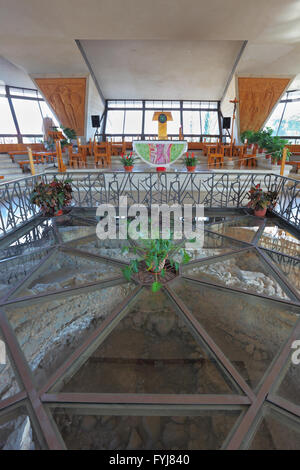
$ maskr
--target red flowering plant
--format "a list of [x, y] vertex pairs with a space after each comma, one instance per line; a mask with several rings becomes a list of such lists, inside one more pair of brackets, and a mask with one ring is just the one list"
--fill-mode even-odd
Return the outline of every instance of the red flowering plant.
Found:
[[194, 154], [195, 153], [190, 154], [186, 153], [186, 155], [184, 159], [186, 167], [196, 167], [197, 163], [197, 159]]
[[30, 197], [31, 203], [37, 205], [41, 210], [44, 216], [62, 215], [62, 208], [70, 204], [72, 199], [72, 194], [71, 179], [67, 179], [63, 181], [58, 180], [54, 177], [53, 181], [49, 183], [41, 182], [36, 184], [32, 192]]
[[134, 165], [135, 159], [132, 152], [131, 151], [129, 155], [125, 155], [122, 153], [121, 157], [121, 161], [124, 167], [132, 167]]
[[276, 204], [276, 201], [278, 194], [276, 191], [264, 191], [261, 189], [260, 184], [255, 185], [257, 186], [252, 186], [249, 191], [248, 194], [248, 199], [250, 199], [249, 204], [248, 202], [247, 206], [257, 211], [263, 209], [270, 207], [268, 208], [274, 208]]

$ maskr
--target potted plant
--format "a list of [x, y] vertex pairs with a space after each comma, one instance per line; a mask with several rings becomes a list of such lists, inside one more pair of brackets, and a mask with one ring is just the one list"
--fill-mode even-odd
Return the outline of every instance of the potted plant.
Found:
[[[179, 266], [179, 261], [182, 263], [186, 263], [190, 261], [191, 257], [190, 256], [183, 247], [186, 240], [182, 243], [176, 243], [173, 238], [171, 232], [168, 239], [159, 238], [159, 237], [151, 239], [142, 239], [136, 240], [136, 246], [129, 245], [123, 248], [123, 252], [131, 253], [137, 256], [129, 262], [131, 263], [123, 269], [123, 276], [129, 281], [134, 274], [144, 270], [152, 274], [153, 275], [152, 292], [157, 292], [162, 286], [161, 282], [159, 282], [159, 278], [164, 278], [166, 270], [166, 262], [168, 259], [168, 264], [178, 272]], [[177, 255], [176, 259], [173, 258]]]
[[121, 154], [121, 161], [126, 172], [131, 172], [134, 166], [134, 163], [135, 159], [133, 156], [132, 152], [129, 153], [131, 154], [127, 155]]
[[194, 172], [196, 168], [197, 160], [193, 152], [190, 156], [187, 152], [184, 160], [186, 167], [189, 172]]
[[59, 181], [54, 177], [53, 181], [49, 183], [40, 182], [36, 184], [31, 194], [30, 199], [31, 203], [37, 205], [41, 210], [43, 215], [49, 217], [63, 215], [63, 208], [71, 203], [72, 197], [72, 193], [71, 180], [67, 179], [64, 181]]
[[266, 214], [267, 209], [270, 204], [270, 191], [266, 192], [261, 189], [260, 184], [255, 185], [257, 186], [252, 186], [249, 191], [248, 194], [248, 199], [251, 199], [250, 200], [247, 206], [253, 209], [254, 211], [254, 215], [258, 217], [264, 217]]

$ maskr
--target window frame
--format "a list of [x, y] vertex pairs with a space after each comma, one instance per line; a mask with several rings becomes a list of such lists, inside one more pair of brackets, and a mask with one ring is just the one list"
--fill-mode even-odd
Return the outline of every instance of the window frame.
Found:
[[[145, 133], [145, 118], [146, 112], [153, 111], [179, 111], [180, 115], [180, 125], [183, 130], [183, 112], [186, 111], [199, 112], [203, 111], [216, 113], [219, 131], [217, 134], [204, 134], [201, 132], [197, 134], [187, 134], [183, 132], [186, 139], [195, 141], [195, 139], [200, 142], [207, 138], [218, 138], [222, 137], [222, 130], [220, 124], [221, 120], [220, 101], [214, 100], [177, 100], [173, 99], [165, 100], [147, 99], [149, 100], [141, 99], [132, 100], [122, 99], [110, 99], [106, 101], [105, 114], [103, 122], [102, 135], [102, 140], [112, 140], [116, 138], [124, 140], [132, 139], [147, 140], [157, 136], [157, 133]], [[142, 111], [142, 128], [140, 134], [127, 134], [124, 132], [126, 116], [126, 112], [131, 110], [136, 111]], [[107, 119], [106, 119], [108, 112], [114, 110], [125, 111], [123, 127], [123, 133], [115, 134], [107, 133]], [[179, 132], [175, 134], [168, 134], [168, 137], [172, 140], [179, 140]], [[129, 107], [129, 103], [133, 103], [135, 102], [142, 103], [142, 106], [137, 107], [133, 105]], [[191, 107], [186, 107], [186, 103], [191, 103]], [[171, 106], [167, 107], [166, 103], [171, 103]]]
[[[17, 138], [17, 143], [22, 144], [23, 142], [23, 138], [30, 138], [39, 139], [43, 140], [43, 134], [39, 134], [33, 133], [29, 134], [21, 133], [19, 124], [16, 112], [14, 107], [13, 100], [20, 100], [35, 101], [39, 103], [44, 102], [49, 106], [40, 93], [38, 89], [27, 88], [10, 85], [4, 85], [4, 93], [0, 92], [0, 96], [7, 98], [11, 113], [14, 123], [16, 129], [16, 133], [12, 134], [0, 134], [0, 139], [11, 138]], [[12, 90], [22, 90], [23, 94], [27, 91], [32, 92], [37, 96], [25, 96], [21, 94], [14, 94]], [[39, 107], [42, 119], [45, 117], [40, 106]]]

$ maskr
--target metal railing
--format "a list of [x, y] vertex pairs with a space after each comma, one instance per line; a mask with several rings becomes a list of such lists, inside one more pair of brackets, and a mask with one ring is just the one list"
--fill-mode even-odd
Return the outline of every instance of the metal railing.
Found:
[[[72, 178], [73, 198], [73, 205], [79, 207], [95, 207], [106, 202], [117, 206], [121, 196], [126, 196], [129, 204], [139, 203], [148, 206], [152, 204], [202, 204], [206, 207], [213, 208], [237, 208], [246, 207], [248, 202], [247, 193], [252, 185], [260, 184], [263, 189], [279, 192], [278, 202], [274, 210], [277, 215], [296, 228], [300, 228], [300, 181], [274, 174], [267, 174], [251, 172], [211, 172], [207, 171], [191, 173], [168, 171], [163, 173], [149, 172], [138, 172], [128, 173], [121, 171], [113, 172], [106, 171], [102, 172], [86, 172], [79, 177], [72, 173], [57, 173], [57, 178], [61, 179]], [[30, 220], [38, 214], [38, 208], [30, 203], [30, 195], [35, 184], [39, 181], [50, 182], [53, 178], [54, 174], [42, 174], [0, 184], [0, 238]]]

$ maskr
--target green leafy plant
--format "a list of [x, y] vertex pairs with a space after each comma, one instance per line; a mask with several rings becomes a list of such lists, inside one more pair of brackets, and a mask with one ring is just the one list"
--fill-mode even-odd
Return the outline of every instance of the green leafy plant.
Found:
[[253, 133], [253, 131], [249, 130], [245, 130], [247, 131], [242, 132], [240, 136], [240, 138], [243, 143], [247, 140], [248, 144], [249, 142], [250, 144], [249, 139], [253, 138], [252, 137]]
[[197, 159], [194, 155], [194, 153], [190, 154], [186, 153], [186, 155], [184, 159], [185, 165], [188, 167], [195, 167], [197, 164]]
[[59, 181], [55, 177], [51, 183], [47, 183], [41, 182], [36, 184], [32, 192], [30, 197], [31, 203], [37, 205], [42, 211], [43, 215], [48, 216], [52, 216], [58, 212], [62, 210], [63, 207], [70, 204], [72, 199], [72, 194], [71, 179], [67, 179], [64, 181]]
[[[190, 261], [191, 257], [186, 251], [183, 245], [186, 241], [181, 243], [177, 243], [173, 240], [171, 232], [169, 239], [158, 238], [148, 239], [140, 239], [135, 246], [130, 245], [123, 248], [123, 252], [134, 254], [136, 257], [130, 261], [130, 264], [123, 269], [123, 274], [126, 280], [130, 280], [133, 274], [137, 273], [141, 270], [146, 270], [153, 274], [152, 292], [156, 292], [161, 289], [162, 285], [159, 281], [159, 275], [162, 279], [165, 275], [166, 269], [166, 261], [167, 259], [171, 267], [178, 271], [180, 262], [184, 264]], [[173, 259], [175, 255], [177, 255], [177, 259]]]

